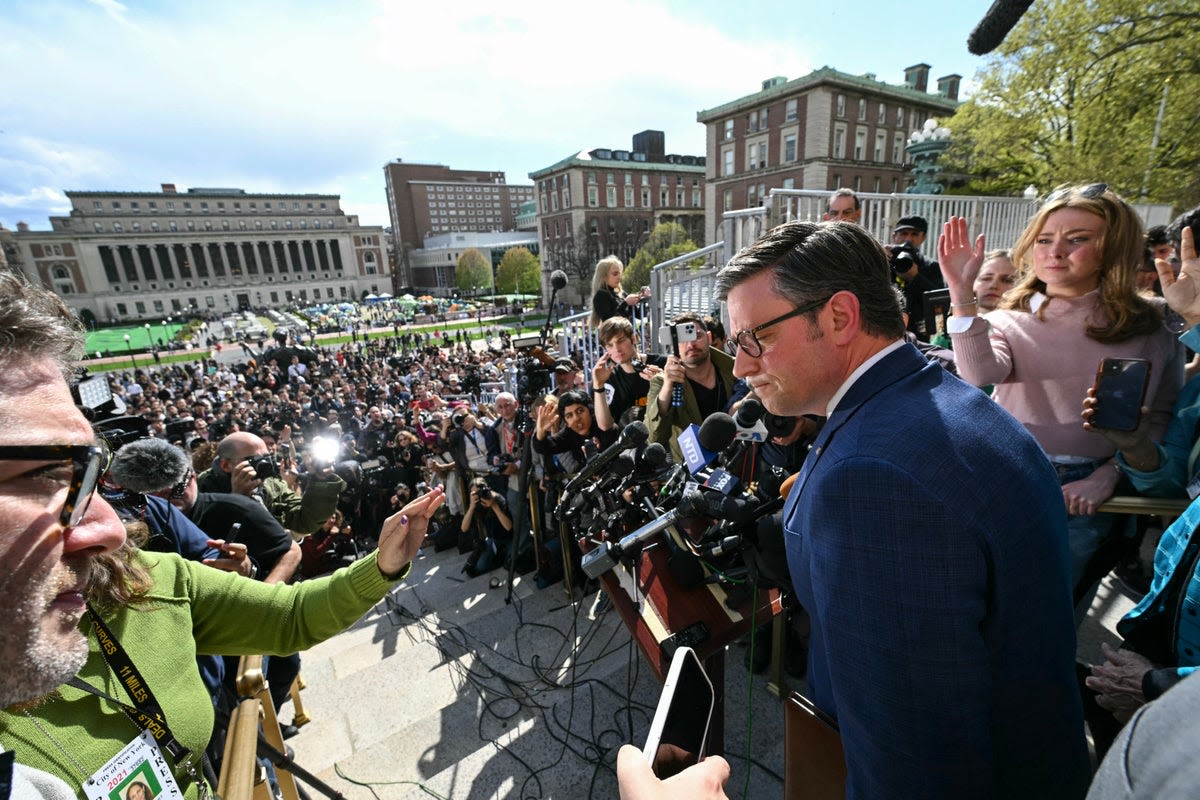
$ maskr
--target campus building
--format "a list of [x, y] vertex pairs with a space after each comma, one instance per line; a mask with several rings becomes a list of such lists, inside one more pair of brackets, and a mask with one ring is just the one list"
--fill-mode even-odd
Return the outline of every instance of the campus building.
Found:
[[162, 184], [161, 192], [67, 191], [72, 208], [68, 216], [50, 217], [51, 231], [36, 231], [21, 223], [16, 231], [0, 230], [0, 240], [12, 268], [21, 269], [34, 281], [58, 293], [84, 320], [104, 323], [158, 319], [176, 313], [222, 314], [234, 310], [357, 299], [367, 294], [393, 291], [381, 226], [360, 226], [357, 216], [343, 213], [338, 195], [249, 193], [241, 189], [196, 188], [181, 192], [172, 184]]
[[794, 81], [779, 76], [763, 81], [760, 91], [697, 113], [697, 120], [706, 126], [706, 230], [710, 238], [721, 238], [717, 229], [723, 212], [760, 206], [772, 188], [831, 190], [846, 187], [863, 192], [892, 193], [905, 191], [906, 141], [930, 118], [945, 119], [957, 109], [961, 76], [953, 74], [937, 79], [937, 93], [928, 92], [930, 65], [918, 64], [906, 69], [903, 86], [877, 80], [875, 74], [850, 75], [826, 66]]
[[590, 302], [590, 285], [597, 260], [612, 254], [628, 263], [656, 224], [677, 221], [697, 244], [704, 244], [705, 157], [666, 153], [663, 131], [647, 130], [633, 135], [631, 150], [598, 148], [578, 153], [531, 174], [537, 190], [538, 226], [544, 281], [552, 270], [563, 269], [574, 287], [568, 292]]
[[387, 198], [401, 285], [412, 286], [417, 283], [412, 272], [412, 252], [424, 248], [426, 239], [431, 236], [459, 232], [500, 232], [517, 230], [521, 204], [535, 199], [532, 185], [508, 185], [503, 171], [456, 170], [444, 165], [407, 163], [397, 159], [384, 166]]

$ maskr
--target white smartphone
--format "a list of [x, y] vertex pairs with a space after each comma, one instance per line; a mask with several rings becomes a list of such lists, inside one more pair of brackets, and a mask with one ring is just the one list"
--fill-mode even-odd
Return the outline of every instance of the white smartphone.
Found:
[[697, 655], [691, 648], [681, 646], [674, 653], [643, 752], [654, 772], [660, 779], [665, 779], [699, 762], [703, 756], [715, 700], [714, 690]]

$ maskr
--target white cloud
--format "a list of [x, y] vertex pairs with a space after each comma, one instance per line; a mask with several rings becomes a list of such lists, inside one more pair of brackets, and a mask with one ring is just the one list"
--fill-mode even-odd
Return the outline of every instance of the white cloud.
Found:
[[45, 208], [53, 213], [64, 213], [70, 209], [70, 204], [65, 194], [53, 187], [34, 187], [29, 191], [20, 195], [0, 192], [0, 207], [12, 208], [33, 207]]

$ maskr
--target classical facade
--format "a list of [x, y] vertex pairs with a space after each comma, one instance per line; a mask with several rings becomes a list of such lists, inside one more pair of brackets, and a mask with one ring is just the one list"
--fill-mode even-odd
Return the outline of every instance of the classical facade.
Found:
[[949, 117], [957, 107], [961, 76], [951, 74], [937, 80], [937, 94], [928, 92], [929, 64], [918, 64], [906, 69], [904, 85], [887, 84], [870, 74], [855, 77], [826, 66], [794, 81], [779, 77], [765, 80], [760, 91], [696, 114], [698, 121], [706, 125], [707, 186], [705, 231], [719, 239], [717, 228], [724, 211], [759, 206], [772, 188], [833, 190], [844, 187], [865, 192], [903, 192], [905, 188], [905, 144], [910, 134], [921, 129], [927, 119]]
[[11, 266], [26, 272], [33, 280], [59, 294], [81, 317], [103, 323], [154, 319], [176, 313], [220, 314], [235, 310], [356, 299], [370, 292], [393, 291], [381, 226], [359, 226], [357, 216], [343, 213], [338, 195], [248, 193], [240, 189], [190, 189], [181, 193], [171, 184], [163, 184], [161, 192], [66, 191], [72, 207], [68, 216], [50, 218], [50, 231], [33, 231], [23, 224], [15, 231], [0, 231]]
[[704, 244], [705, 160], [704, 156], [667, 154], [662, 131], [649, 130], [633, 135], [631, 150], [598, 148], [578, 153], [531, 174], [537, 190], [538, 228], [544, 277], [557, 268], [567, 273], [573, 288], [569, 291], [590, 302], [590, 285], [596, 262], [607, 255], [616, 255], [628, 263], [655, 225], [664, 222], [679, 222], [697, 244]]
[[500, 232], [516, 230], [521, 204], [534, 199], [532, 185], [507, 185], [504, 172], [490, 171], [456, 170], [444, 165], [408, 163], [398, 159], [384, 166], [388, 206], [403, 286], [414, 285], [411, 252], [425, 248], [425, 239], [431, 236], [459, 232]]

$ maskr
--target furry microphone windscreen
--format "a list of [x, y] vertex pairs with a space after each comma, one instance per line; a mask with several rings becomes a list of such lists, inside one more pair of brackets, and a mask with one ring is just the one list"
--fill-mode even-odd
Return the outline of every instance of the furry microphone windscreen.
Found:
[[115, 455], [110, 470], [111, 478], [127, 491], [146, 493], [162, 490], [173, 486], [183, 479], [190, 468], [189, 458], [179, 448], [161, 439], [146, 438], [124, 445]]

